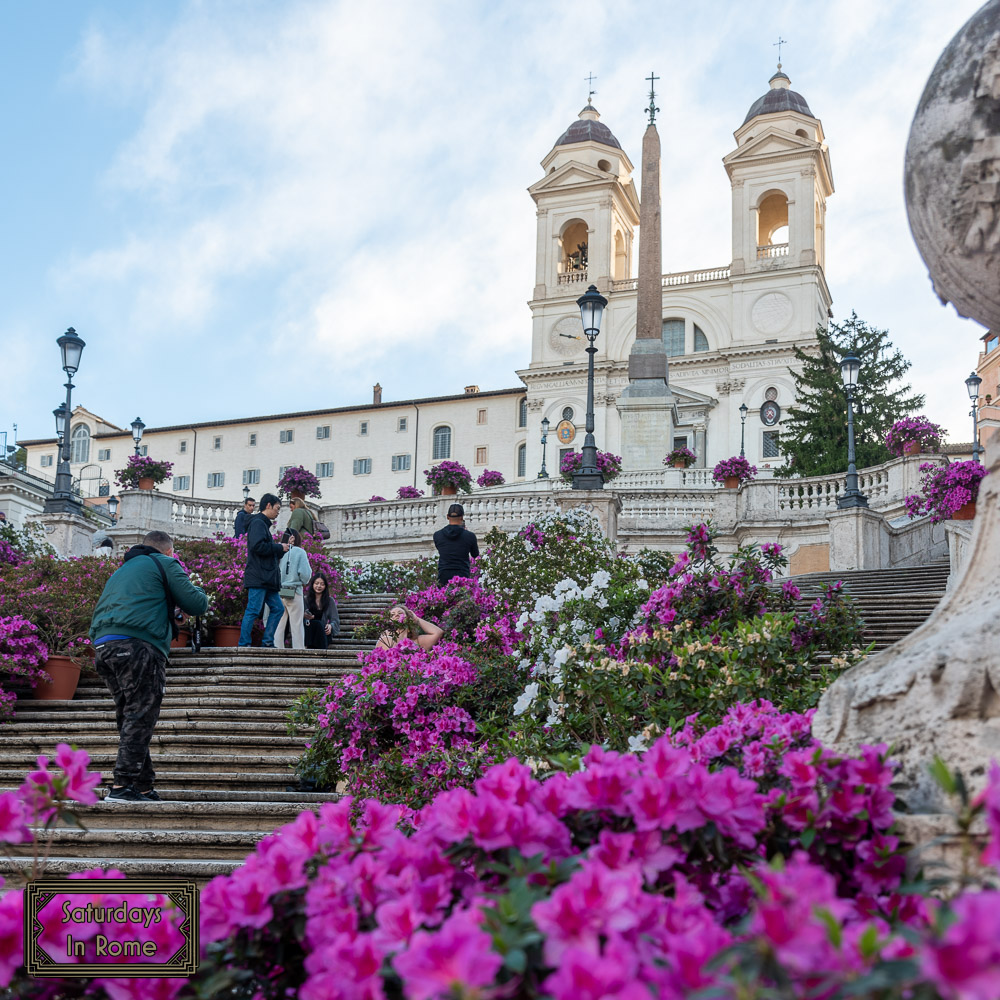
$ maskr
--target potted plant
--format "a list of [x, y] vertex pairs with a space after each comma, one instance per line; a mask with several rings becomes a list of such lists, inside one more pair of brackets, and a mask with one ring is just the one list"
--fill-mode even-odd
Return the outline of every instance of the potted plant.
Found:
[[931, 422], [926, 417], [922, 416], [908, 417], [894, 423], [885, 437], [886, 446], [894, 456], [911, 455], [918, 454], [923, 451], [934, 452], [940, 450], [941, 442], [946, 433], [941, 426]]
[[316, 476], [301, 466], [293, 466], [286, 469], [277, 483], [277, 489], [280, 496], [303, 499], [307, 496], [317, 498], [321, 496], [319, 482]]
[[247, 593], [243, 586], [243, 577], [246, 561], [246, 536], [231, 538], [218, 536], [214, 539], [202, 539], [177, 542], [175, 546], [176, 555], [197, 585], [202, 587], [209, 600], [209, 608], [204, 617], [205, 624], [214, 630], [214, 642], [216, 646], [234, 646], [238, 644], [240, 628], [247, 601]]
[[503, 475], [499, 471], [489, 470], [485, 470], [476, 480], [477, 484], [482, 488], [490, 488], [504, 485], [505, 481]]
[[460, 490], [465, 493], [471, 493], [471, 474], [467, 468], [455, 461], [445, 460], [428, 470], [424, 470], [427, 484], [432, 487], [436, 495], [454, 495]]
[[[622, 458], [609, 452], [596, 451], [596, 464], [605, 482], [610, 482], [620, 474]], [[564, 455], [560, 463], [560, 477], [567, 482], [572, 483], [573, 475], [582, 465], [583, 457], [581, 452], [571, 452]]]
[[387, 502], [385, 497], [378, 495], [374, 495], [368, 499], [368, 503], [376, 503]]
[[397, 492], [398, 499], [415, 499], [423, 497], [424, 492], [413, 486], [406, 485], [400, 487]]
[[926, 514], [930, 515], [932, 523], [950, 519], [959, 520], [970, 520], [975, 517], [977, 497], [982, 479], [988, 471], [978, 462], [966, 461], [939, 465], [932, 463], [922, 463], [919, 468], [921, 475], [921, 493], [905, 497], [906, 512], [910, 518]]
[[713, 480], [724, 485], [728, 489], [737, 489], [741, 484], [752, 480], [758, 470], [743, 457], [736, 456], [719, 462], [713, 470]]
[[[45, 664], [48, 659], [48, 648], [39, 638], [37, 628], [26, 618], [21, 615], [0, 616], [0, 680], [6, 688], [21, 689], [34, 688], [40, 683], [51, 683], [52, 679], [45, 671]], [[9, 693], [0, 686], [0, 698]]]
[[115, 481], [118, 486], [125, 489], [133, 489], [152, 490], [154, 486], [172, 477], [172, 471], [173, 463], [166, 461], [159, 461], [147, 456], [132, 455], [128, 459], [126, 467], [115, 472]]
[[696, 456], [694, 452], [686, 447], [679, 447], [674, 449], [666, 455], [663, 461], [664, 465], [680, 469], [685, 469], [693, 465], [696, 460]]

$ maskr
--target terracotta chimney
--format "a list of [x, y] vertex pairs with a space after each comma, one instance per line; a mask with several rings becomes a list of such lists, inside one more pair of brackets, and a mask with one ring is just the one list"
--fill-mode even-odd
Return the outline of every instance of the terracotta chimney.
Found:
[[467, 385], [464, 390], [466, 394], [476, 394], [480, 392], [478, 385]]
[[376, 383], [373, 388], [373, 404], [380, 404], [382, 400], [382, 388], [380, 384]]

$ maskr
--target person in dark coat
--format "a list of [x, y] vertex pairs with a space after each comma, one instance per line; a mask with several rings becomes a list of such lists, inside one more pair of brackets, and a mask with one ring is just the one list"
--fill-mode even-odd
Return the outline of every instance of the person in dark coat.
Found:
[[248, 497], [244, 502], [244, 506], [236, 515], [234, 526], [234, 537], [240, 537], [246, 534], [248, 529], [250, 520], [253, 515], [256, 503], [254, 499]]
[[239, 642], [240, 647], [251, 646], [253, 624], [265, 603], [269, 610], [261, 645], [265, 647], [274, 647], [274, 634], [284, 612], [284, 606], [279, 596], [280, 586], [279, 559], [289, 548], [288, 543], [275, 543], [272, 536], [272, 526], [280, 512], [281, 500], [272, 494], [264, 494], [260, 500], [261, 511], [250, 519], [247, 534], [247, 562], [244, 574], [243, 585], [248, 594], [247, 605], [242, 621]]
[[455, 577], [468, 577], [471, 573], [471, 564], [470, 557], [479, 557], [479, 551], [476, 535], [464, 527], [464, 509], [461, 504], [455, 503], [448, 508], [448, 525], [434, 533], [433, 539], [439, 554], [438, 582], [443, 585]]
[[305, 600], [305, 647], [311, 649], [327, 649], [330, 640], [338, 635], [340, 630], [339, 608], [331, 592], [328, 577], [319, 570], [313, 576], [307, 588]]

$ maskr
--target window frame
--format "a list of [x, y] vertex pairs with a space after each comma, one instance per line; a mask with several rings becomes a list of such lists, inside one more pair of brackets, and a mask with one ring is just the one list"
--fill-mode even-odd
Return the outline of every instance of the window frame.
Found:
[[331, 425], [317, 425], [316, 430], [316, 440], [329, 440], [331, 436]]
[[190, 475], [180, 475], [173, 478], [173, 492], [183, 492], [190, 489]]
[[253, 468], [251, 469], [244, 469], [242, 472], [242, 485], [256, 486], [260, 484], [260, 468]]
[[359, 421], [359, 425], [358, 436], [369, 436], [370, 424], [370, 420], [363, 420]]
[[[432, 440], [431, 445], [432, 457], [431, 461], [442, 461], [451, 459], [453, 432], [451, 425], [444, 423], [436, 425], [432, 430]], [[439, 432], [443, 432], [442, 437], [446, 434], [447, 440], [447, 444], [446, 453], [439, 455], [438, 442]]]
[[[761, 442], [761, 455], [762, 459], [779, 459], [782, 455], [780, 441], [781, 433], [779, 429], [775, 428], [768, 428], [762, 431]], [[775, 454], [767, 454], [766, 451], [767, 442], [772, 439], [775, 450]]]
[[397, 420], [397, 433], [403, 433], [407, 432], [408, 428], [408, 418], [405, 416], [400, 416]]
[[111, 461], [111, 448], [98, 448], [98, 454], [97, 461], [100, 462]]
[[45, 468], [49, 468], [53, 466], [54, 462], [54, 454], [46, 454], [44, 455], [40, 455], [40, 467]]
[[412, 453], [399, 453], [391, 456], [391, 472], [410, 472], [412, 465]]
[[294, 443], [294, 428], [286, 428], [279, 431], [279, 444], [285, 444]]
[[527, 446], [526, 442], [522, 442], [516, 449], [515, 458], [515, 467], [517, 471], [517, 478], [527, 478]]
[[88, 426], [83, 423], [79, 423], [70, 430], [70, 464], [89, 463], [90, 446], [92, 435]]
[[[332, 478], [334, 474], [334, 462], [331, 460], [328, 461], [318, 462], [315, 467], [315, 474], [317, 478]], [[330, 471], [320, 471], [326, 467]]]
[[258, 432], [248, 432], [248, 447], [257, 447], [257, 442]]
[[[225, 487], [225, 471], [217, 471], [207, 473], [206, 484], [207, 482], [206, 489], [220, 489]], [[212, 483], [213, 477], [218, 479], [217, 483]]]
[[[475, 457], [474, 466], [484, 466], [488, 465], [488, 445], [482, 445], [480, 446], [476, 446], [474, 453]], [[480, 460], [480, 456], [482, 456], [482, 460]]]
[[[372, 460], [369, 456], [362, 458], [355, 458], [353, 461], [353, 475], [358, 476], [371, 475], [372, 469]], [[367, 463], [367, 468], [362, 468], [363, 463]]]

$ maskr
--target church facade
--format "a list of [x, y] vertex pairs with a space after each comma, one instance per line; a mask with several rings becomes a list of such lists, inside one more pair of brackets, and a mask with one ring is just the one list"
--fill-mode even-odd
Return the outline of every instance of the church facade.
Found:
[[[542, 464], [541, 420], [549, 420], [547, 468], [555, 476], [561, 452], [582, 448], [585, 421], [587, 358], [576, 299], [593, 283], [608, 300], [595, 357], [595, 434], [599, 450], [624, 453], [618, 401], [628, 382], [628, 360], [636, 335], [639, 199], [628, 154], [589, 102], [540, 163], [545, 174], [528, 190], [537, 208], [536, 275], [531, 299], [532, 349], [517, 388], [480, 393], [473, 385], [453, 396], [382, 403], [379, 387], [371, 404], [147, 429], [141, 446], [152, 456], [174, 462], [174, 480], [166, 486], [179, 496], [234, 501], [246, 484], [255, 495], [272, 488], [283, 467], [302, 464], [319, 475], [325, 503], [352, 503], [377, 495], [392, 499], [400, 485], [424, 486], [421, 469], [445, 458], [462, 462], [476, 475], [488, 468], [501, 471], [508, 483], [535, 479]], [[781, 463], [781, 423], [793, 396], [794, 348], [815, 344], [815, 328], [829, 320], [831, 299], [824, 275], [826, 202], [834, 187], [822, 125], [779, 67], [766, 94], [752, 105], [723, 161], [731, 185], [732, 245], [730, 261], [715, 268], [662, 275], [662, 335], [669, 361], [669, 387], [677, 406], [662, 454], [681, 444], [694, 450], [700, 468], [740, 453], [740, 405], [746, 404], [745, 454], [757, 466]], [[72, 472], [82, 485], [106, 483], [133, 451], [129, 432], [80, 407], [74, 413], [71, 429]], [[58, 461], [54, 440], [25, 441], [29, 470], [52, 478]]]

